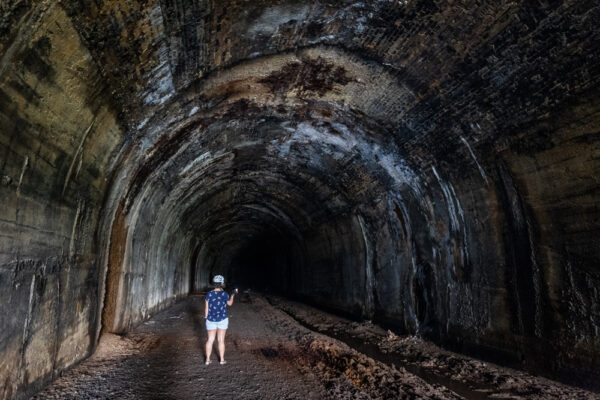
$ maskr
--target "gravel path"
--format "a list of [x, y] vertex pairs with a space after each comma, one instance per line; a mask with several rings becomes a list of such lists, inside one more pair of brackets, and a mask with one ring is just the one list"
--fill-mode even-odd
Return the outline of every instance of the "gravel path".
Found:
[[269, 341], [277, 340], [283, 344], [285, 340], [266, 327], [250, 303], [236, 303], [230, 310], [230, 327], [227, 337], [226, 365], [220, 365], [217, 361], [216, 341], [211, 365], [204, 366], [204, 345], [206, 338], [203, 315], [203, 298], [191, 297], [160, 313], [123, 337], [109, 334], [103, 336], [97, 351], [92, 357], [67, 373], [34, 398], [39, 399], [198, 399], [213, 398], [234, 399], [319, 398], [323, 387], [313, 377], [305, 376], [290, 361], [275, 357], [267, 350]]

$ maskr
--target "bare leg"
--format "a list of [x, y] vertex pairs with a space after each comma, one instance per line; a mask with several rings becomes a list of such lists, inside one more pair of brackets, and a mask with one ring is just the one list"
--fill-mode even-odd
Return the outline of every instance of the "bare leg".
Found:
[[217, 329], [218, 349], [219, 350], [220, 362], [223, 363], [225, 362], [224, 356], [225, 352], [225, 335], [227, 330], [225, 329]]
[[206, 348], [205, 346], [206, 356], [206, 362], [207, 366], [210, 361], [210, 359], [215, 338], [217, 331], [218, 330], [207, 330], [208, 338], [206, 342]]

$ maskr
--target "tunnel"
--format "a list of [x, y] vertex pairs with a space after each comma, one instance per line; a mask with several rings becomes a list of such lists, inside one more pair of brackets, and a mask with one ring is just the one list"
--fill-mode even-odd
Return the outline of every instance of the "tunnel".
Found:
[[421, 338], [450, 351], [562, 382], [596, 396], [600, 388], [600, 3], [590, 0], [527, 1], [349, 0], [188, 0], [63, 1], [2, 0], [0, 6], [0, 394], [7, 399], [29, 398], [93, 355], [104, 335], [126, 336], [154, 316], [208, 289], [215, 274], [225, 275], [228, 288], [290, 300], [359, 323], [377, 324], [392, 335]]

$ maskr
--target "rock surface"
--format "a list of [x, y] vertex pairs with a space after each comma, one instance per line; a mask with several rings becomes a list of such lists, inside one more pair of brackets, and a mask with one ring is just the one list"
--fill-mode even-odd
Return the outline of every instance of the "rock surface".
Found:
[[284, 294], [346, 315], [381, 322], [401, 333], [421, 335], [447, 347], [597, 390], [600, 379], [600, 206], [600, 6], [596, 0], [525, 1], [393, 1], [189, 0], [106, 0], [100, 1], [2, 0], [0, 4], [0, 211], [0, 397], [18, 398], [35, 392], [92, 353], [102, 332], [124, 333], [189, 293], [204, 288], [215, 273], [226, 274], [229, 281]]

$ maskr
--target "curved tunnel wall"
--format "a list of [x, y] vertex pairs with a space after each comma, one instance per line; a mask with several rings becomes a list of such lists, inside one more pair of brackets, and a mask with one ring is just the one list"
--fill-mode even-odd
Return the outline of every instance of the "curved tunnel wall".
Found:
[[[543, 5], [521, 2], [477, 2], [464, 7], [428, 1], [403, 2], [227, 2], [195, 1], [181, 9], [175, 1], [144, 2], [1, 2], [0, 83], [2, 166], [2, 234], [0, 244], [3, 306], [0, 376], [6, 398], [35, 389], [92, 352], [101, 329], [121, 333], [191, 290], [204, 287], [212, 273], [224, 273], [240, 283], [277, 291], [362, 318], [374, 319], [467, 350], [502, 354], [527, 366], [593, 386], [599, 351], [598, 264], [598, 100], [600, 11], [594, 2], [566, 1]], [[550, 350], [558, 355], [552, 361], [543, 355]]]
[[58, 7], [43, 7], [33, 10], [14, 10], [15, 14], [5, 13], [12, 6], [3, 1], [0, 40], [0, 179], [0, 316], [0, 398], [10, 398], [25, 388], [39, 388], [63, 370], [90, 354], [95, 345], [99, 274], [96, 258], [95, 234], [115, 148], [121, 140], [123, 132], [108, 101], [100, 71], [62, 9]]

